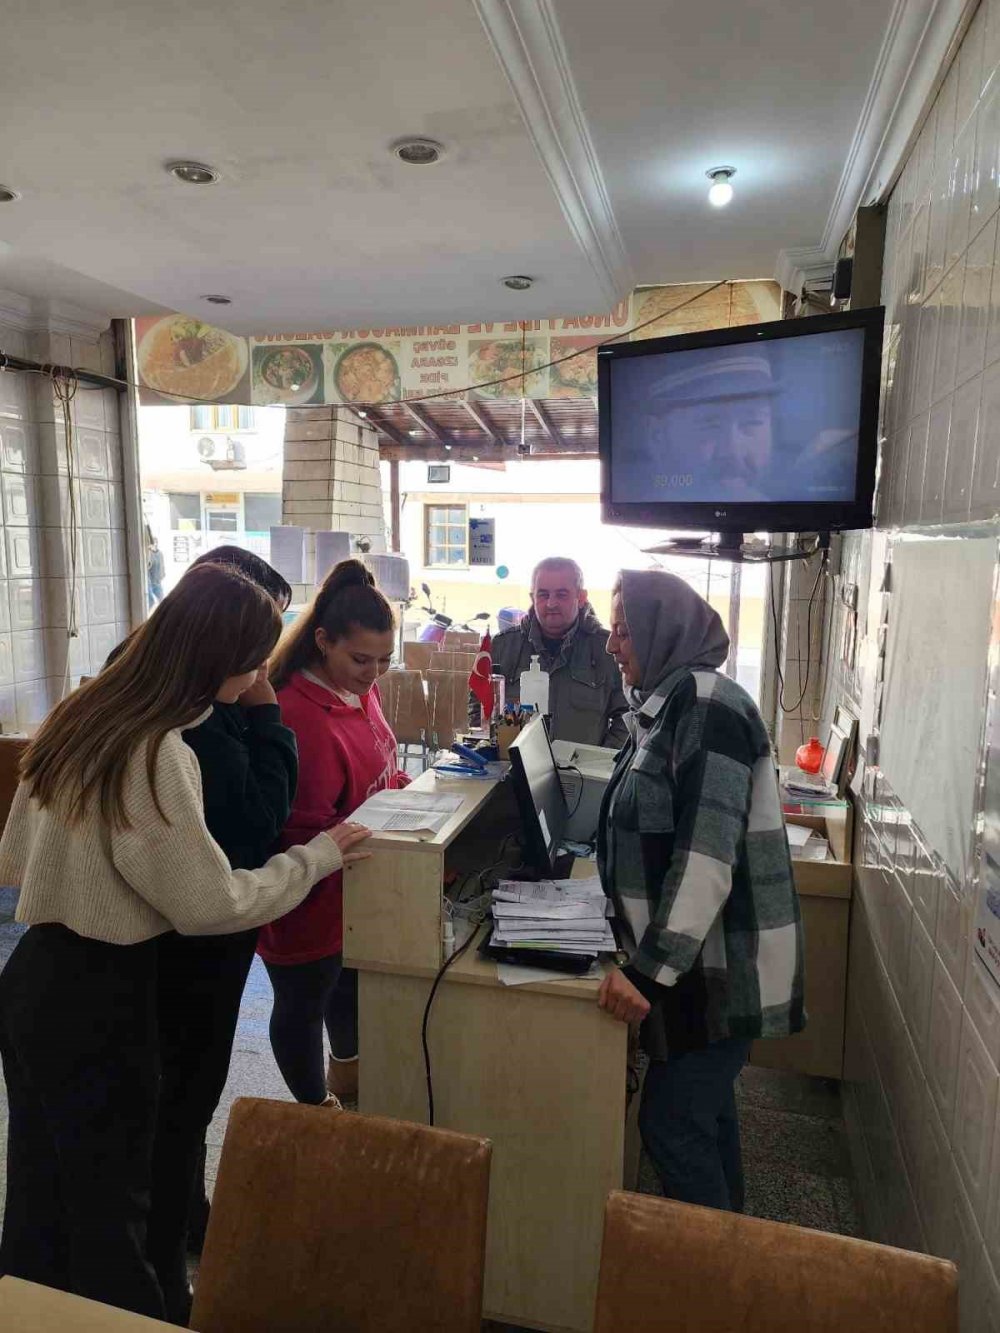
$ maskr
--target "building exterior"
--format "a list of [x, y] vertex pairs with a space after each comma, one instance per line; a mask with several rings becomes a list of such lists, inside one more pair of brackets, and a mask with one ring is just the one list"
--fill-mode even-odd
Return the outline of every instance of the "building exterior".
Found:
[[164, 591], [169, 590], [196, 556], [216, 545], [235, 543], [268, 558], [270, 547], [270, 527], [281, 523], [283, 442], [285, 425], [285, 408], [206, 405], [202, 406], [150, 406], [138, 408], [140, 463], [144, 513], [149, 531], [163, 552], [165, 568]]

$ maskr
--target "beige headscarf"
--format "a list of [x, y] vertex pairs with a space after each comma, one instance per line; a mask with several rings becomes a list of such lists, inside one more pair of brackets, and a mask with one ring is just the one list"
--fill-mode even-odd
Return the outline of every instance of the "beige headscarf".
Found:
[[729, 652], [730, 640], [716, 611], [680, 577], [661, 570], [622, 570], [618, 581], [624, 613], [641, 671], [636, 693], [645, 697], [671, 672], [679, 668], [717, 668], [725, 662]]

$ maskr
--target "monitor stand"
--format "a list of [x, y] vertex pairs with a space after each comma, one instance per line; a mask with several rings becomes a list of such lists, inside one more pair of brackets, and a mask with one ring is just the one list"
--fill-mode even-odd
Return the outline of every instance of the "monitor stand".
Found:
[[729, 561], [733, 563], [779, 563], [808, 559], [818, 551], [828, 551], [830, 544], [830, 532], [805, 536], [799, 534], [797, 542], [790, 548], [768, 545], [752, 537], [747, 541], [743, 533], [731, 532], [687, 537], [674, 537], [647, 548], [643, 548], [644, 553]]

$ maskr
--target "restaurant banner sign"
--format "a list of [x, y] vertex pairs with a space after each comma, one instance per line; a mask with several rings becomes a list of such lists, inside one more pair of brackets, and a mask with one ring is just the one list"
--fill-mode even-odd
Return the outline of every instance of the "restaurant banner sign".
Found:
[[780, 318], [780, 291], [774, 282], [746, 282], [714, 287], [692, 302], [698, 286], [686, 285], [638, 289], [606, 314], [508, 322], [369, 328], [312, 333], [284, 333], [246, 339], [182, 314], [136, 319], [135, 324], [140, 400], [145, 405], [190, 402], [266, 405], [378, 404], [441, 397], [476, 400], [528, 397], [538, 399], [594, 397], [598, 391], [596, 345], [609, 338], [652, 337]]

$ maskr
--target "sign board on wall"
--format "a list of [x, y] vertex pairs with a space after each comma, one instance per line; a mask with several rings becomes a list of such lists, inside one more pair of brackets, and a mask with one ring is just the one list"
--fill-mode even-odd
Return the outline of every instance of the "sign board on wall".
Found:
[[644, 338], [779, 319], [781, 293], [776, 283], [762, 281], [722, 285], [675, 311], [697, 293], [697, 285], [637, 289], [608, 313], [524, 321], [370, 328], [276, 334], [258, 338], [239, 337], [184, 315], [145, 317], [134, 321], [141, 400], [143, 404], [191, 402], [296, 406], [351, 403], [379, 404], [441, 395], [460, 400], [580, 398], [597, 395], [597, 344], [613, 336]]
[[495, 518], [469, 518], [469, 561], [471, 566], [494, 566], [496, 562]]

